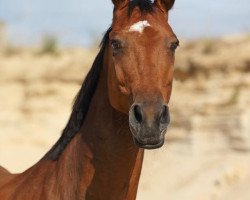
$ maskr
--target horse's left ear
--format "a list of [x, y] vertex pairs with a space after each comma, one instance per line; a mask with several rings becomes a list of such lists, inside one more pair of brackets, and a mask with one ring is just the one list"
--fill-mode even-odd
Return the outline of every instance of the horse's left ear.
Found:
[[175, 2], [175, 0], [155, 0], [155, 4], [162, 10], [166, 12], [167, 12], [171, 9], [172, 9], [173, 6]]
[[113, 3], [115, 7], [115, 9], [126, 6], [126, 4], [127, 6], [130, 1], [131, 0], [112, 0]]

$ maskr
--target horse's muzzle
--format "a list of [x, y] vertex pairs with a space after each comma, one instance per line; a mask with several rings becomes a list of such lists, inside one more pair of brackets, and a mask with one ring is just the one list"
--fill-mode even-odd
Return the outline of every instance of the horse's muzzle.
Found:
[[164, 143], [166, 131], [168, 126], [170, 122], [170, 118], [168, 106], [167, 105], [159, 104], [138, 104], [138, 103], [132, 105], [129, 114], [129, 123], [131, 132], [132, 132], [135, 144], [141, 148], [148, 149], [154, 149], [162, 147]]

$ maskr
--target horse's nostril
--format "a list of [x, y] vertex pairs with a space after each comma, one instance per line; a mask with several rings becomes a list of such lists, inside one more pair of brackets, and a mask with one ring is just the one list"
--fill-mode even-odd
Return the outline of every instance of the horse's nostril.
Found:
[[162, 109], [162, 111], [160, 117], [160, 122], [163, 124], [171, 122], [170, 121], [169, 112], [168, 107], [164, 105]]
[[135, 105], [134, 108], [134, 114], [135, 118], [138, 123], [142, 123], [142, 111], [140, 106], [139, 105]]

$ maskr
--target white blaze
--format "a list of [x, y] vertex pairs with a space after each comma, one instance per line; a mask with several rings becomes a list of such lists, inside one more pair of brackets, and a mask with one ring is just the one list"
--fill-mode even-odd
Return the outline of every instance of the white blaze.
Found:
[[129, 32], [137, 32], [142, 33], [146, 27], [148, 27], [151, 25], [147, 22], [149, 21], [143, 20], [145, 21], [140, 21], [134, 24], [130, 27]]

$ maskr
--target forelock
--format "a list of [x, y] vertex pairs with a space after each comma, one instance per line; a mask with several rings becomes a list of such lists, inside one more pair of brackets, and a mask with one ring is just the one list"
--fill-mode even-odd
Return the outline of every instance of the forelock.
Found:
[[142, 13], [152, 12], [153, 10], [153, 2], [150, 0], [131, 0], [129, 4], [129, 8], [128, 12], [130, 16], [131, 15], [133, 11], [136, 7], [140, 7], [139, 8]]

